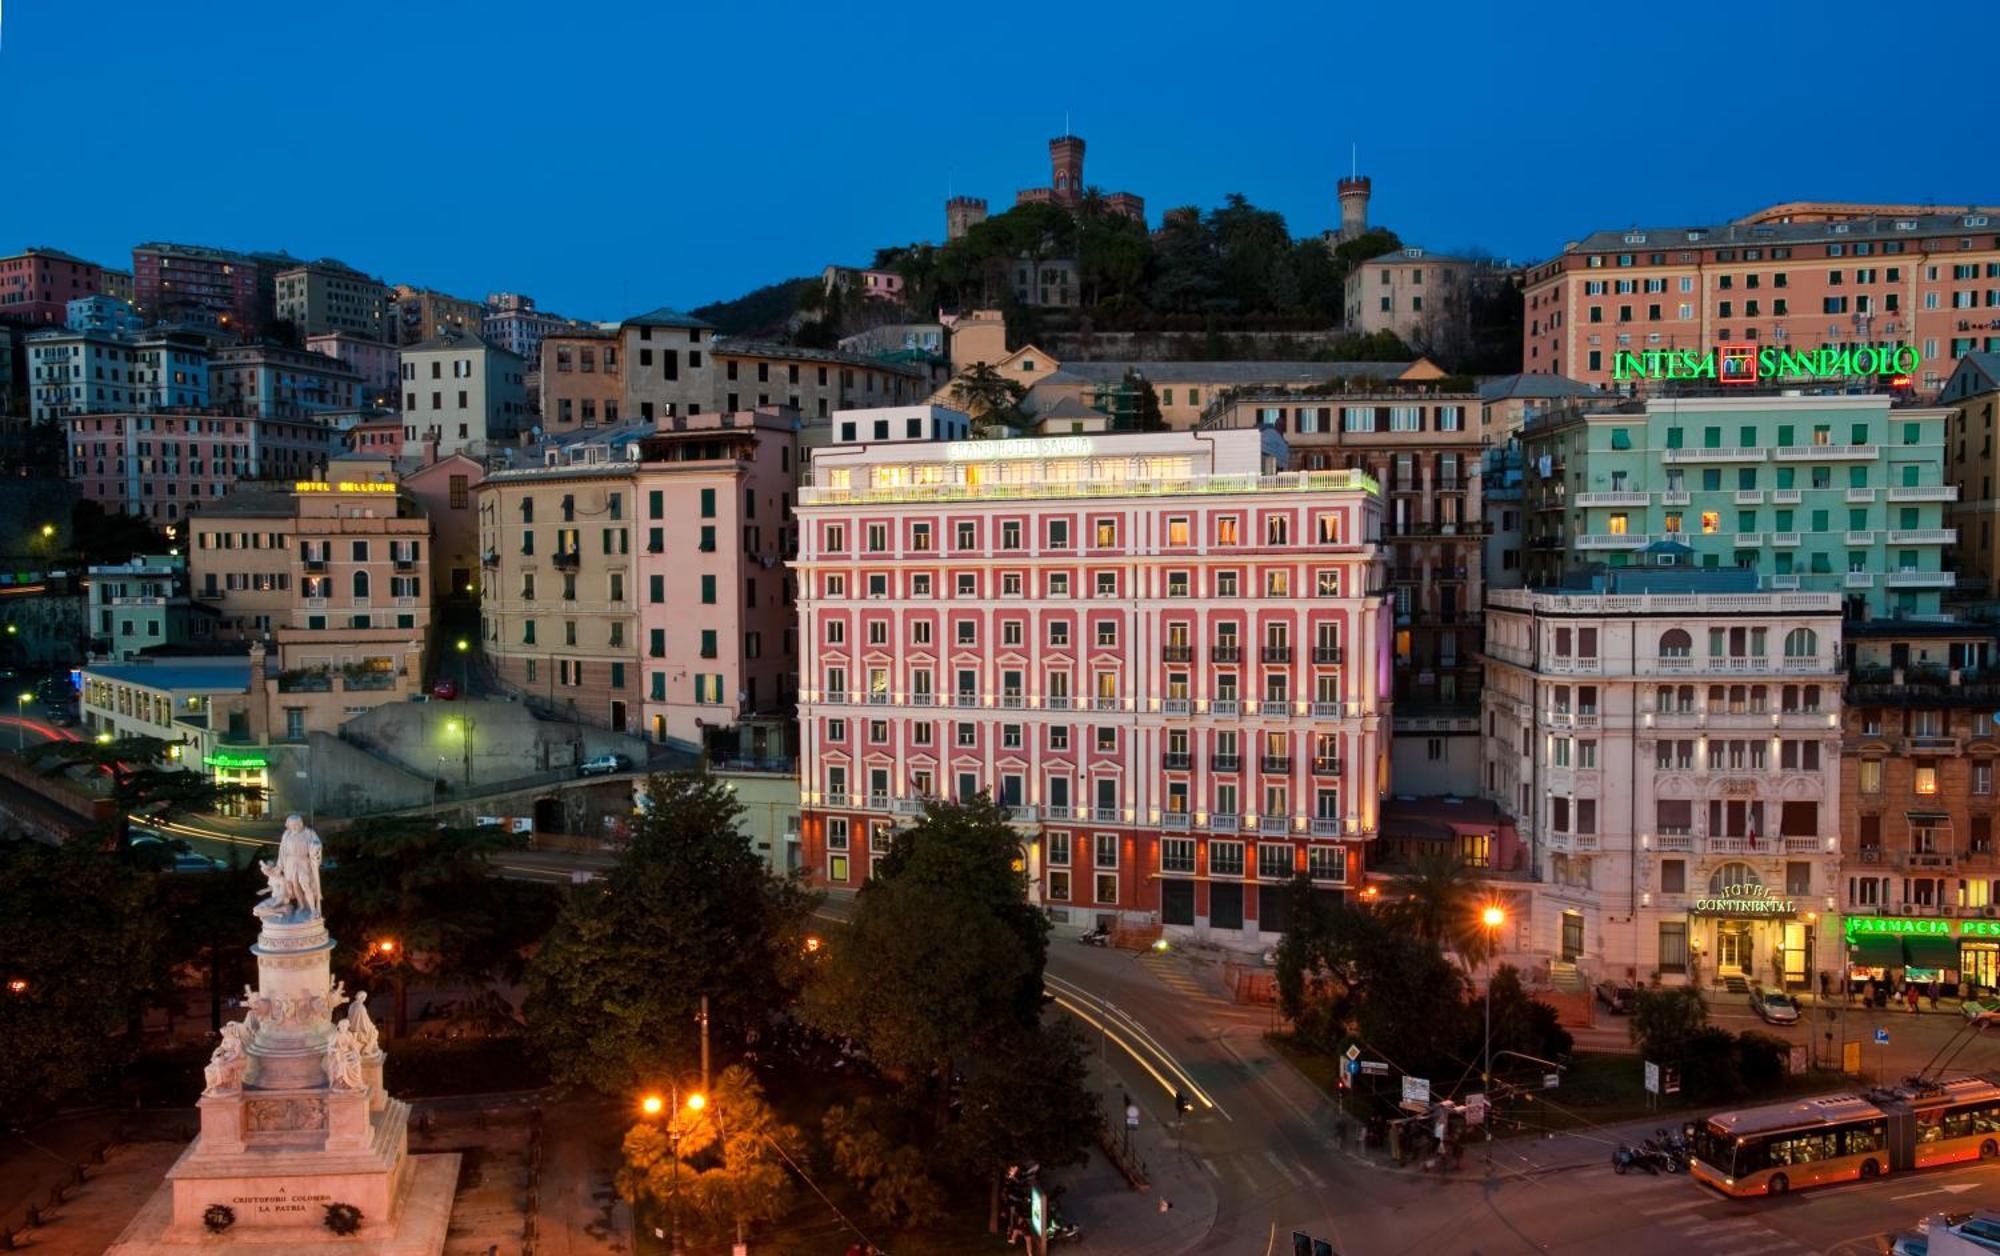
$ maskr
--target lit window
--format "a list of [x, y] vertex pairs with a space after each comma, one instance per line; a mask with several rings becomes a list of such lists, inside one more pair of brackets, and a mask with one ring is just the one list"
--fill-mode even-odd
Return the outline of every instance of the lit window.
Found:
[[1719, 531], [1720, 521], [1719, 511], [1704, 511], [1701, 515], [1701, 525], [1703, 534], [1712, 534]]
[[1938, 790], [1938, 775], [1936, 767], [1919, 765], [1914, 770], [1913, 785], [1915, 793], [1921, 795], [1935, 795]]

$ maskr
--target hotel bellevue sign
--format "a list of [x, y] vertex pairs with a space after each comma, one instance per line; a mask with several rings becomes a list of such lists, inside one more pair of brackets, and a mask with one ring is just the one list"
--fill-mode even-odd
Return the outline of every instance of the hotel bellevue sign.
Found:
[[1731, 344], [1704, 351], [1685, 349], [1645, 350], [1617, 350], [1612, 361], [1614, 381], [1667, 380], [1705, 380], [1725, 385], [1781, 384], [1838, 381], [1860, 378], [1885, 378], [1892, 383], [1905, 382], [1922, 362], [1915, 348], [1893, 345], [1826, 347], [1805, 352], [1750, 344]]
[[1699, 916], [1775, 919], [1792, 917], [1797, 913], [1794, 900], [1779, 897], [1761, 883], [1745, 882], [1715, 886], [1711, 895], [1696, 899], [1690, 908], [1690, 915]]

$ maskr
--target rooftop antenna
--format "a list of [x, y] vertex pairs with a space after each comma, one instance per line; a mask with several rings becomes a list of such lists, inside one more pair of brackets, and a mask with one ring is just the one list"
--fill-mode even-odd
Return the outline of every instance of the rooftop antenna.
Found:
[[1351, 178], [1358, 177], [1358, 143], [1351, 142]]
[[1067, 138], [1070, 134], [1070, 114], [1066, 109], [1063, 134]]

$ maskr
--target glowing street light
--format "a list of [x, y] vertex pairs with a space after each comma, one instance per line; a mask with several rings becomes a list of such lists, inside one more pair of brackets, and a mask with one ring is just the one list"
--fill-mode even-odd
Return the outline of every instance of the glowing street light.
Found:
[[110, 744], [113, 740], [112, 734], [108, 732], [101, 732], [96, 735], [95, 740], [97, 744], [104, 745]]
[[26, 705], [34, 700], [34, 694], [30, 692], [22, 692], [17, 699], [17, 750], [25, 752], [25, 731], [26, 727], [25, 712]]
[[1504, 924], [1506, 917], [1503, 909], [1496, 905], [1486, 907], [1481, 913], [1481, 924], [1490, 930], [1496, 930]]
[[41, 536], [45, 539], [52, 539], [56, 534], [57, 530], [55, 525], [51, 523], [45, 523], [41, 529]]
[[10, 994], [17, 996], [23, 995], [29, 990], [29, 983], [26, 979], [17, 977], [7, 981], [7, 988]]
[[[1489, 971], [1485, 1001], [1485, 1027], [1483, 1057], [1482, 1084], [1490, 1096], [1492, 1047], [1491, 1040], [1491, 986], [1495, 969], [1498, 930], [1506, 923], [1506, 912], [1496, 903], [1487, 905], [1481, 912], [1480, 920], [1487, 933]], [[1488, 1112], [1485, 1121], [1487, 1143], [1493, 1141], [1490, 1098]]]
[[678, 1233], [678, 1145], [685, 1132], [680, 1121], [681, 1112], [701, 1112], [707, 1105], [707, 1097], [698, 1090], [681, 1097], [677, 1083], [670, 1083], [670, 1098], [664, 1098], [657, 1092], [647, 1092], [638, 1103], [642, 1114], [651, 1119], [667, 1114], [666, 1133], [673, 1150], [668, 1240], [671, 1256], [679, 1256], [681, 1250]]
[[657, 1116], [663, 1109], [665, 1105], [664, 1099], [656, 1093], [651, 1093], [643, 1097], [640, 1104], [642, 1112], [649, 1116]]

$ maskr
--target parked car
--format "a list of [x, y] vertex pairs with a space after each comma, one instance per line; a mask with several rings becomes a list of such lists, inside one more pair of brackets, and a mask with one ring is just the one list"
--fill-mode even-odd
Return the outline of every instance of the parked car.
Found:
[[1767, 1023], [1775, 1025], [1787, 1025], [1799, 1023], [1800, 1015], [1799, 1004], [1789, 995], [1779, 990], [1768, 990], [1760, 987], [1753, 990], [1751, 996], [1751, 1005], [1754, 1012]]
[[202, 873], [220, 870], [228, 867], [223, 861], [194, 851], [183, 841], [168, 838], [153, 831], [133, 829], [130, 845], [134, 851], [149, 854], [156, 858], [173, 873]]
[[1598, 1001], [1604, 1004], [1611, 1013], [1621, 1015], [1632, 1014], [1636, 1000], [1636, 987], [1629, 982], [1605, 981], [1597, 984], [1595, 988], [1595, 995]]
[[459, 693], [457, 682], [449, 678], [442, 678], [435, 682], [431, 691], [433, 697], [442, 700], [455, 700]]
[[629, 770], [631, 766], [630, 760], [622, 754], [603, 754], [588, 759], [579, 765], [579, 775], [586, 776], [605, 774], [613, 774]]

